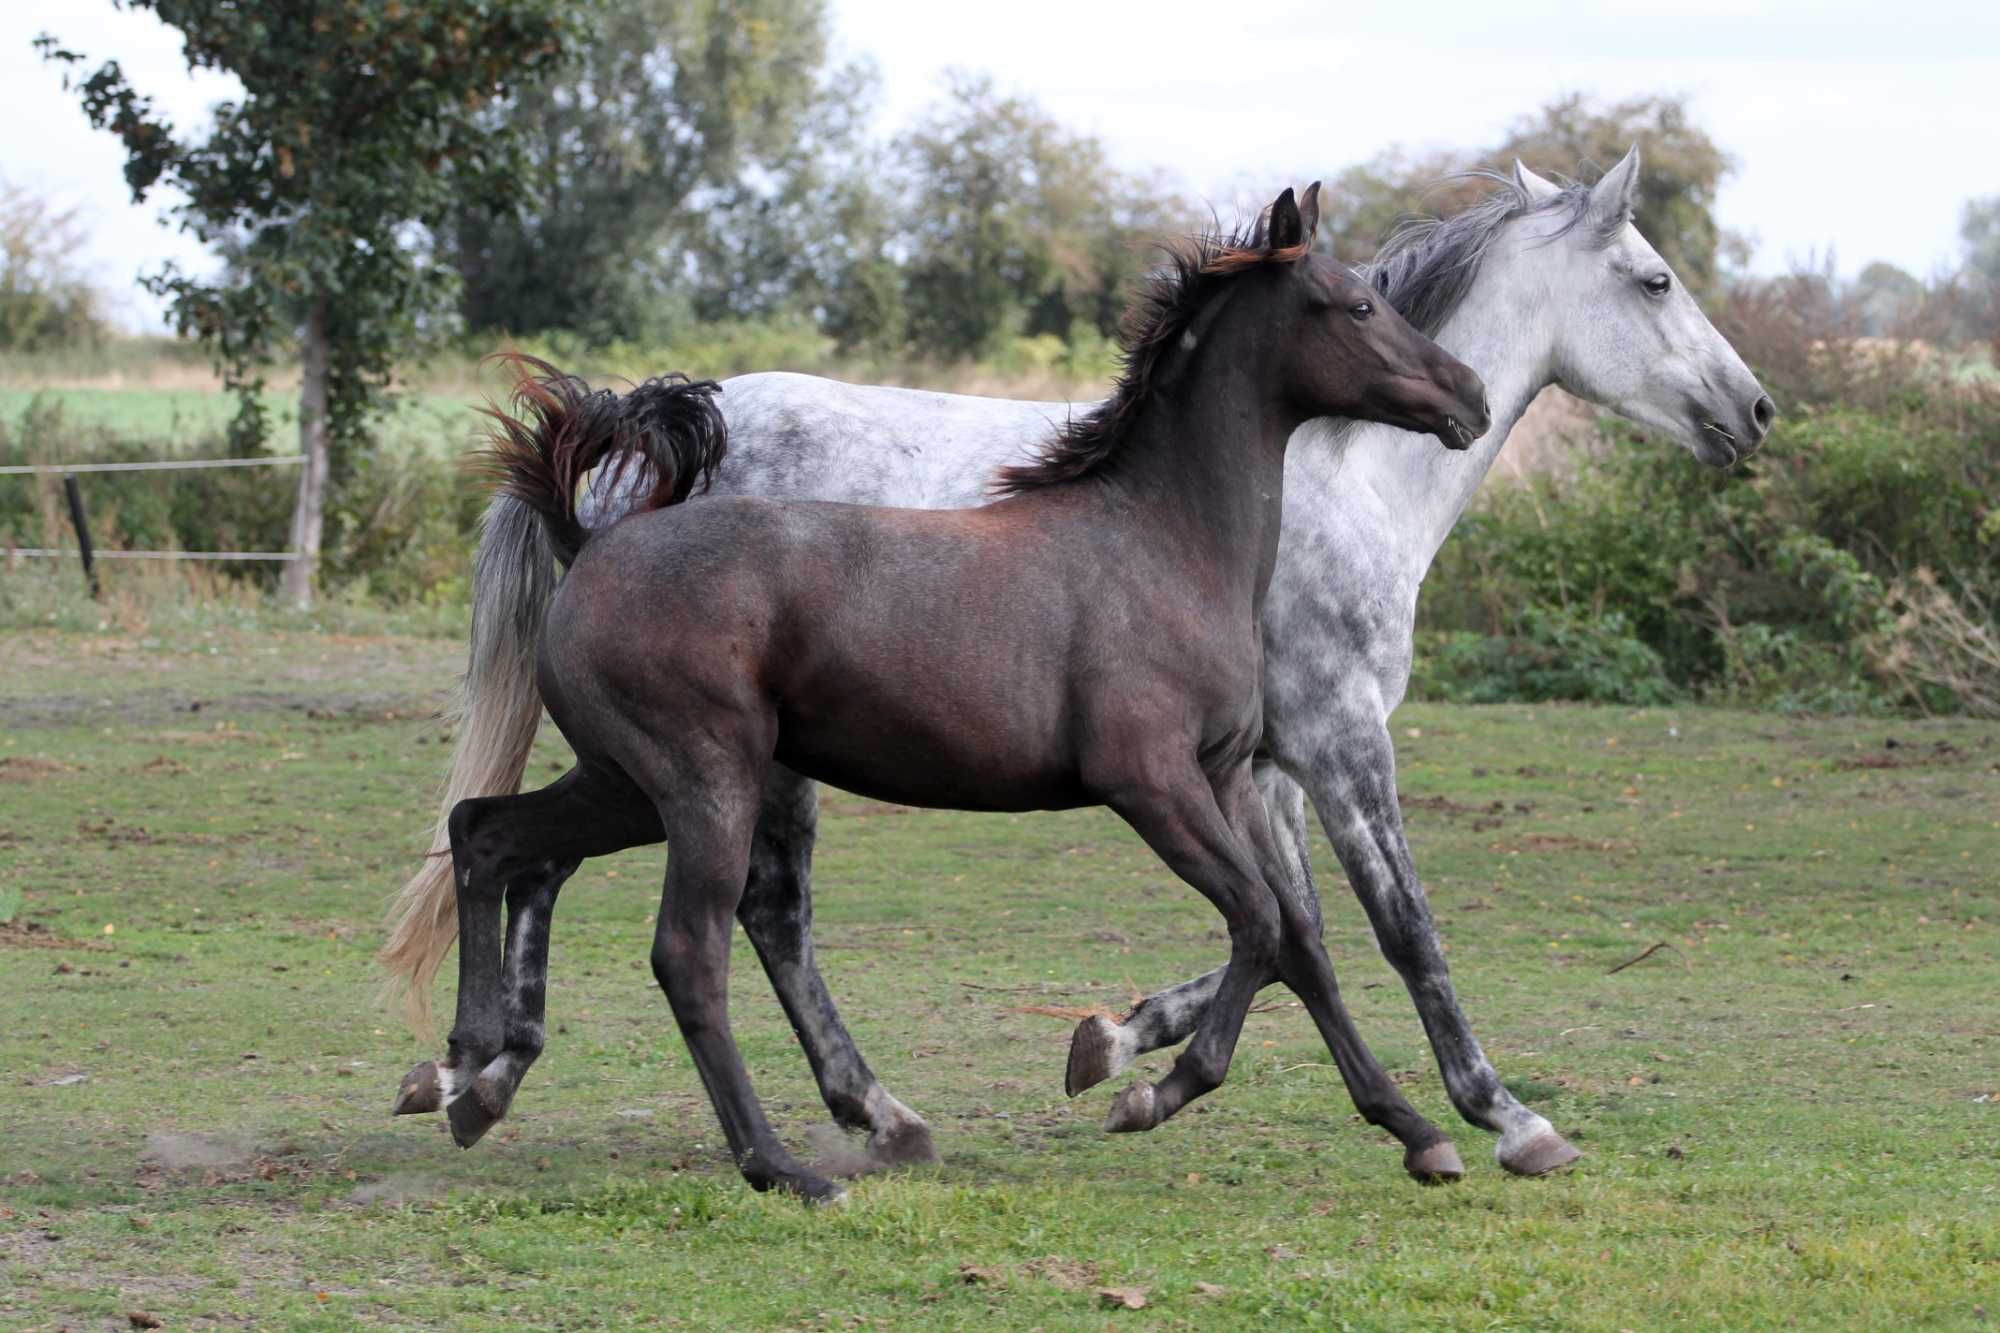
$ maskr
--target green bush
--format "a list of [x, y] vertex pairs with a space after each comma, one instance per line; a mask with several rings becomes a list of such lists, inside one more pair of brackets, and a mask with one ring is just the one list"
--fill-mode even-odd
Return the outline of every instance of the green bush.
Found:
[[[1677, 449], [1617, 424], [1603, 427], [1600, 449], [1572, 472], [1490, 490], [1446, 544], [1427, 583], [1420, 621], [1436, 659], [1419, 664], [1417, 688], [1447, 698], [1567, 698], [1639, 701], [1648, 689], [1643, 660], [1620, 645], [1644, 647], [1658, 666], [1658, 682], [1681, 694], [1785, 708], [1849, 711], [1895, 705], [1949, 711], [1963, 704], [1950, 690], [1912, 684], [1911, 672], [1882, 670], [1900, 630], [1889, 590], [1921, 568], [1951, 607], [2000, 607], [2000, 396], [1975, 393], [1936, 397], [1914, 392], [1893, 409], [1802, 411], [1783, 419], [1760, 455], [1724, 474], [1702, 469]], [[1543, 657], [1575, 653], [1575, 670], [1551, 671]]]
[[1566, 700], [1637, 705], [1670, 704], [1681, 692], [1667, 679], [1659, 653], [1633, 635], [1625, 617], [1616, 611], [1597, 616], [1567, 608], [1525, 607], [1509, 635], [1487, 635], [1463, 631], [1435, 631], [1420, 637], [1410, 693], [1425, 700], [1464, 703]]

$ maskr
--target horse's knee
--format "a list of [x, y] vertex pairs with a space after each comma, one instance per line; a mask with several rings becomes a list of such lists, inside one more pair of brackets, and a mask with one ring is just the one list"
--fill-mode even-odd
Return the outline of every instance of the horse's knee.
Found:
[[723, 972], [719, 971], [708, 941], [701, 933], [682, 924], [664, 921], [656, 933], [650, 957], [654, 977], [666, 994], [676, 1013], [685, 1022], [688, 1016], [704, 1013], [717, 1004]]
[[1267, 970], [1275, 965], [1285, 940], [1283, 919], [1278, 905], [1268, 893], [1260, 892], [1246, 895], [1234, 920], [1228, 923], [1233, 948], [1245, 963], [1255, 968]]
[[680, 977], [684, 974], [690, 954], [684, 934], [662, 929], [656, 932], [650, 955], [650, 966], [657, 984], [671, 997]]

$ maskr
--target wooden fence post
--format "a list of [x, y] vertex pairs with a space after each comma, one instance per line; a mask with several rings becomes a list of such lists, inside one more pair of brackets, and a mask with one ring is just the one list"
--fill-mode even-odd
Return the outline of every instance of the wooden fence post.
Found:
[[64, 487], [71, 519], [78, 541], [82, 564], [93, 598], [101, 600], [101, 588], [94, 566], [93, 549], [84, 508], [81, 500], [79, 483], [76, 474], [70, 473], [64, 476]]

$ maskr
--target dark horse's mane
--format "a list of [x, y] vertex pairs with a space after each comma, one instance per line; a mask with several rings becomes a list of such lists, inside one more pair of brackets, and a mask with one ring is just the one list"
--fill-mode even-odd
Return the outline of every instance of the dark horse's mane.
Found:
[[1144, 278], [1122, 317], [1122, 369], [1110, 396], [1081, 417], [1073, 417], [1037, 449], [1031, 460], [1002, 468], [990, 486], [994, 494], [1004, 496], [1078, 479], [1105, 470], [1113, 461], [1138, 409], [1153, 392], [1163, 359], [1187, 331], [1197, 315], [1228, 277], [1267, 263], [1292, 262], [1305, 257], [1310, 244], [1274, 249], [1264, 242], [1261, 222], [1252, 222], [1232, 233], [1203, 233], [1160, 244], [1165, 261]]

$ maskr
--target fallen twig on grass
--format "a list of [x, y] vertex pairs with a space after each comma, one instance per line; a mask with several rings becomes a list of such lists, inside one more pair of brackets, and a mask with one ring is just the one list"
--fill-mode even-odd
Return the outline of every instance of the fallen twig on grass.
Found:
[[1637, 964], [1663, 950], [1671, 950], [1679, 957], [1688, 971], [1692, 971], [1691, 963], [1679, 948], [1666, 940], [1655, 943], [1632, 958], [1608, 970], [1606, 975], [1613, 975]]

